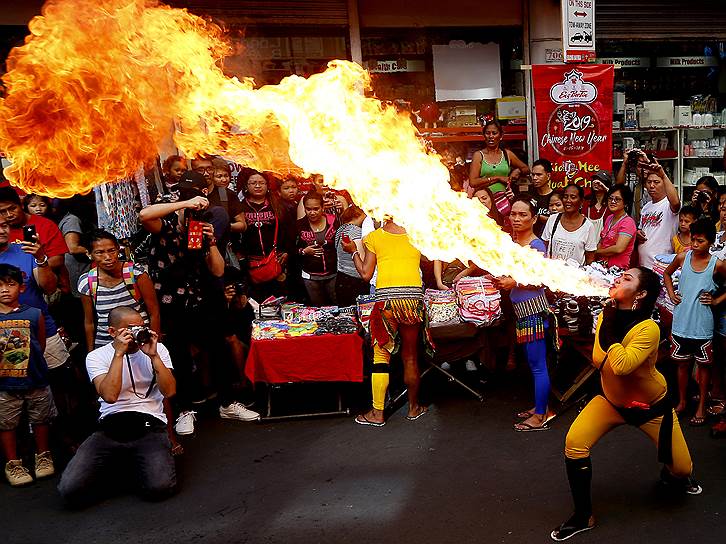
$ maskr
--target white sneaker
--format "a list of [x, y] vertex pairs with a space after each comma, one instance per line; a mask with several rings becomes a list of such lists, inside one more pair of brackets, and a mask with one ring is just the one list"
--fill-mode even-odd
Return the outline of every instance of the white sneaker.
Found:
[[243, 421], [254, 421], [260, 419], [260, 414], [247, 408], [242, 404], [238, 402], [233, 402], [227, 407], [220, 406], [219, 411], [220, 417], [224, 419], [235, 419]]
[[451, 366], [450, 363], [446, 362], [443, 362], [440, 366], [441, 369], [446, 371], [450, 371], [451, 370]]
[[475, 372], [479, 369], [478, 368], [474, 361], [470, 360], [466, 360], [465, 365], [465, 367], [466, 371], [471, 372]]
[[188, 435], [193, 434], [195, 429], [196, 411], [183, 411], [178, 417], [174, 426], [176, 434], [181, 435]]

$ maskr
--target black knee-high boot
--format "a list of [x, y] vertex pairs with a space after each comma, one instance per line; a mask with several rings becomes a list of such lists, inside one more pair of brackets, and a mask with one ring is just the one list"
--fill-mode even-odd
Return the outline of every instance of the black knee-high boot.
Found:
[[592, 511], [591, 492], [592, 466], [590, 457], [579, 459], [572, 459], [565, 457], [566, 470], [574, 503], [575, 511], [570, 518], [551, 533], [553, 539], [559, 541], [565, 540], [580, 532], [590, 529], [595, 525], [591, 523]]

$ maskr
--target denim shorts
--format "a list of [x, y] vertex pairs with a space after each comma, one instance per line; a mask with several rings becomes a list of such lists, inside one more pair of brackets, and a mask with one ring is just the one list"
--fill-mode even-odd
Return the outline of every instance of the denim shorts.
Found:
[[29, 421], [32, 425], [49, 424], [57, 414], [50, 387], [41, 388], [19, 391], [0, 391], [0, 430], [5, 431], [15, 430], [18, 426], [23, 410], [27, 410]]

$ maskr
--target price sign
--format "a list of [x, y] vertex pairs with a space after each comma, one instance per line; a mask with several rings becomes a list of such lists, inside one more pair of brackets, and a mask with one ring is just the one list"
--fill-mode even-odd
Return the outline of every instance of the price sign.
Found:
[[595, 58], [595, 0], [562, 0], [562, 23], [564, 58], [565, 62], [573, 62], [577, 63], [586, 62]]

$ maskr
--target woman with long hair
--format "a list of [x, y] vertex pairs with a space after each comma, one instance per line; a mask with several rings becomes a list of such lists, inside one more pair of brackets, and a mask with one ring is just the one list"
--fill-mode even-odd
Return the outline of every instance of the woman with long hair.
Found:
[[591, 363], [600, 371], [602, 394], [592, 399], [574, 421], [567, 435], [565, 445], [565, 464], [576, 511], [569, 519], [552, 531], [551, 536], [556, 541], [565, 540], [576, 534], [593, 528], [596, 523], [592, 514], [591, 488], [592, 468], [589, 451], [603, 436], [618, 426], [628, 424], [639, 428], [657, 445], [659, 461], [665, 464], [661, 473], [661, 481], [672, 489], [690, 494], [699, 494], [703, 490], [692, 476], [692, 462], [686, 442], [669, 398], [665, 378], [656, 368], [660, 335], [659, 327], [651, 317], [661, 288], [659, 276], [644, 266], [627, 270], [610, 288], [611, 303], [607, 306], [598, 319]]
[[523, 162], [510, 150], [501, 148], [501, 142], [503, 135], [502, 125], [497, 121], [492, 119], [486, 122], [483, 128], [485, 147], [473, 154], [470, 167], [469, 178], [464, 184], [464, 188], [469, 196], [473, 196], [475, 190], [484, 187], [488, 187], [494, 195], [508, 190], [512, 178], [517, 179], [520, 174], [529, 174], [529, 167]]
[[326, 214], [323, 210], [323, 196], [314, 191], [309, 191], [302, 199], [307, 216], [297, 221], [296, 246], [302, 270], [302, 277], [310, 303], [314, 306], [329, 306], [335, 303], [335, 288], [337, 269], [337, 255], [335, 247], [335, 235], [339, 224], [334, 215]]
[[708, 217], [714, 222], [718, 221], [719, 217], [719, 199], [720, 187], [717, 181], [713, 176], [708, 175], [702, 177], [697, 180], [695, 189], [692, 195], [691, 201], [692, 205], [700, 211], [702, 216]]

